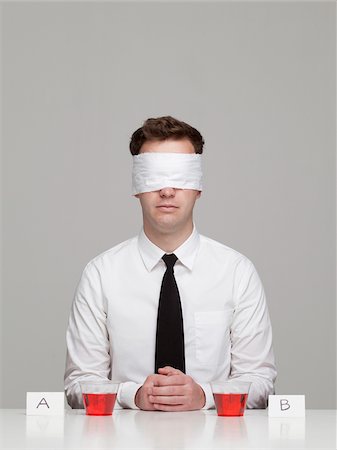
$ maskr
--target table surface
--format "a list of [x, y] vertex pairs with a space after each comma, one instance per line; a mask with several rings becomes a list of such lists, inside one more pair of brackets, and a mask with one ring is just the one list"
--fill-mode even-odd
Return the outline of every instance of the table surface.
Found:
[[217, 417], [215, 410], [184, 412], [152, 412], [136, 410], [115, 410], [112, 416], [97, 417], [85, 415], [84, 410], [65, 411], [65, 416], [27, 416], [25, 410], [13, 409], [1, 409], [0, 414], [0, 449], [21, 449], [25, 448], [36, 449], [68, 449], [72, 448], [91, 449], [199, 449], [253, 448], [266, 449], [336, 448], [336, 410], [306, 410], [306, 418], [268, 418], [267, 410], [246, 410], [244, 417]]

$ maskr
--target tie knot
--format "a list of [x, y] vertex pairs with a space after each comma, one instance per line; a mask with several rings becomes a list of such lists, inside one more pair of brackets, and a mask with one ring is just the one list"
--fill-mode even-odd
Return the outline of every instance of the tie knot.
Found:
[[177, 257], [175, 254], [164, 254], [162, 258], [164, 261], [168, 269], [172, 270], [178, 258]]

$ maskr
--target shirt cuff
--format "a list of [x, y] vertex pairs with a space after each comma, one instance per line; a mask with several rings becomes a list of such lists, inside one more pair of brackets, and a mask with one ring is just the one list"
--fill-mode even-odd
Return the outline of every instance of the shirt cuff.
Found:
[[119, 403], [122, 408], [135, 409], [140, 409], [136, 406], [135, 401], [135, 396], [138, 390], [142, 385], [143, 384], [139, 384], [132, 382], [124, 382], [126, 383], [121, 383], [119, 386], [117, 398], [118, 403]]
[[205, 394], [205, 399], [206, 399], [204, 407], [202, 409], [204, 410], [211, 409], [215, 407], [214, 399], [211, 387], [212, 386], [208, 383], [198, 383], [201, 387], [203, 390]]

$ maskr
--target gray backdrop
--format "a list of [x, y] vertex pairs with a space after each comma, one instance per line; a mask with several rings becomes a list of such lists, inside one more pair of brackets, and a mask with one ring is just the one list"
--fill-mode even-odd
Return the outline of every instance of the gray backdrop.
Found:
[[141, 226], [140, 206], [130, 194], [131, 157], [128, 152], [129, 136], [148, 117], [170, 114], [199, 128], [206, 141], [204, 161], [205, 187], [194, 217], [199, 231], [240, 251], [253, 261], [264, 283], [273, 326], [275, 351], [278, 370], [276, 393], [305, 394], [308, 408], [334, 408], [336, 376], [335, 301], [335, 48], [335, 2], [265, 3], [261, 2], [235, 3], [24, 3], [2, 4], [2, 128], [3, 132], [2, 239], [2, 407], [25, 407], [25, 391], [62, 391], [65, 354], [65, 334], [73, 293], [85, 264], [95, 255], [138, 233]]

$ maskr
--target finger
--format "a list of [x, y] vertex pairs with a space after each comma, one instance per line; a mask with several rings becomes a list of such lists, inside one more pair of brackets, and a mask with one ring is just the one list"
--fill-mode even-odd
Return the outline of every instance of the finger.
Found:
[[159, 370], [157, 371], [161, 373], [159, 374], [174, 375], [182, 374], [184, 373], [179, 370], [180, 369], [176, 369], [170, 366], [166, 366], [162, 368], [157, 369]]
[[187, 383], [186, 376], [185, 374], [178, 374], [180, 375], [164, 376], [157, 380], [156, 386], [179, 385], [183, 385]]
[[147, 386], [146, 391], [147, 395], [149, 395], [153, 394], [153, 385], [148, 387]]
[[185, 405], [166, 405], [157, 403], [158, 404], [154, 403], [156, 404], [153, 404], [154, 409], [160, 411], [173, 412], [184, 411], [188, 410], [187, 406]]
[[169, 405], [184, 405], [186, 401], [186, 397], [182, 396], [153, 396], [152, 394], [149, 398], [150, 402], [154, 404]]
[[160, 375], [158, 374], [154, 374], [148, 377], [147, 378], [144, 383], [144, 386], [151, 386], [158, 385], [159, 380], [161, 379], [165, 379], [166, 377], [167, 376], [162, 374]]
[[162, 386], [156, 387], [158, 386], [153, 387], [152, 390], [151, 394], [155, 396], [161, 396], [180, 395], [185, 395], [185, 392], [184, 385], [180, 385], [178, 386]]
[[165, 366], [160, 368], [157, 370], [160, 371], [158, 370], [162, 371], [179, 371], [179, 369], [177, 369], [171, 366]]

